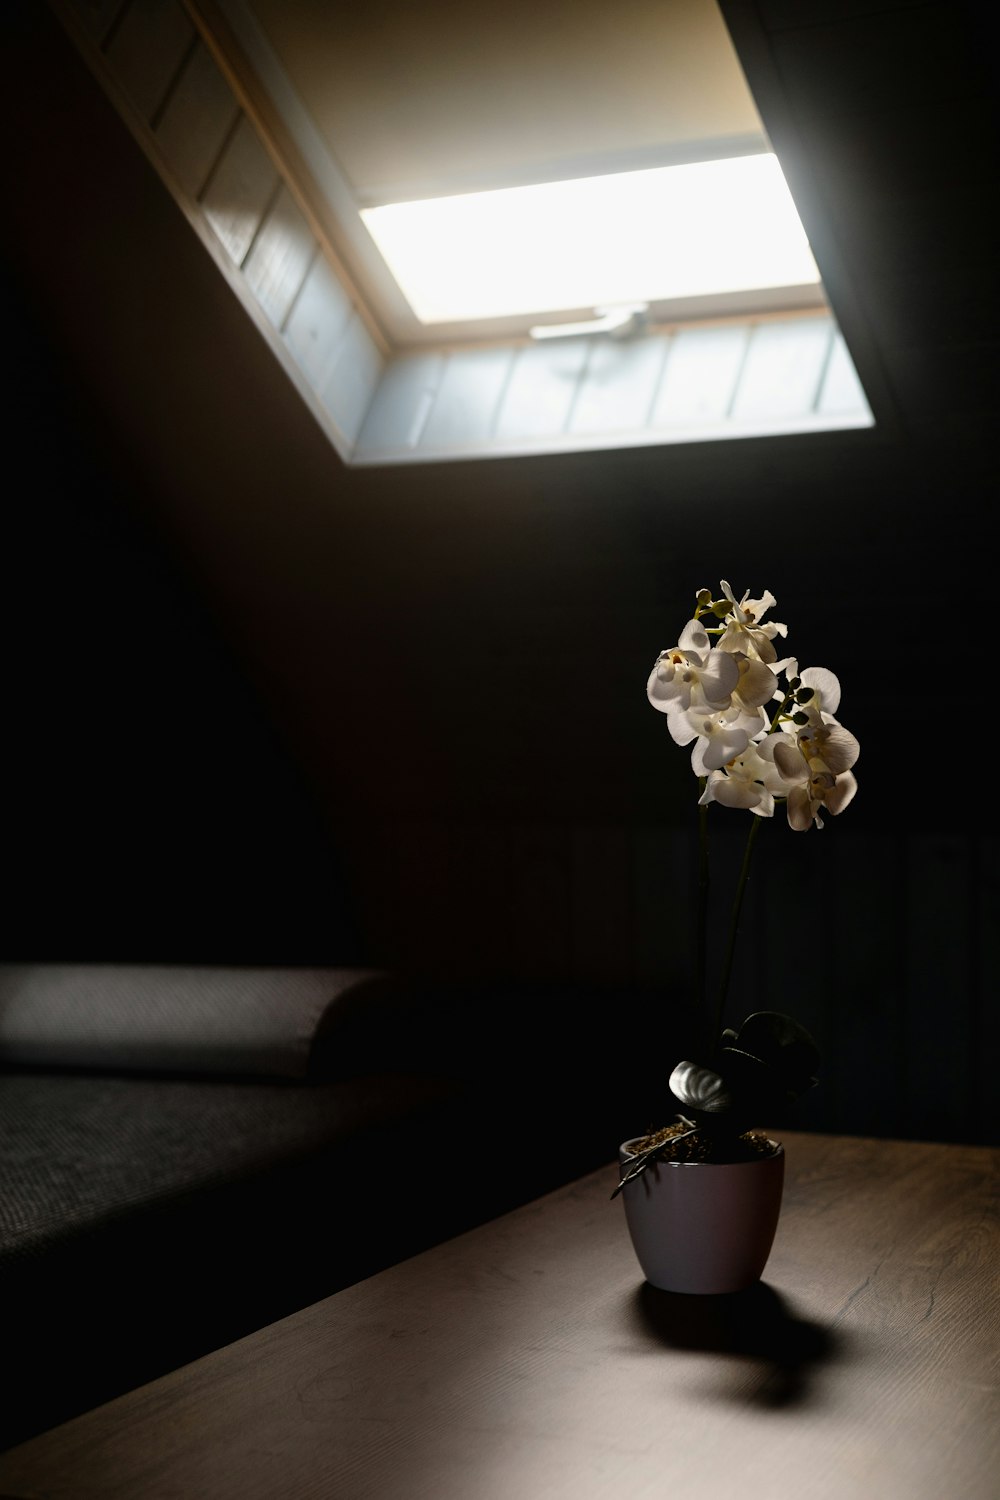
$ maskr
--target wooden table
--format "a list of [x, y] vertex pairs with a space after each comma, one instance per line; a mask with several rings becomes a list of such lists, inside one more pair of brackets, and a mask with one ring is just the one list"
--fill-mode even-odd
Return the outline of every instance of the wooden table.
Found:
[[5, 1497], [170, 1497], [180, 1500], [600, 1500], [897, 1500], [996, 1500], [1000, 1491], [996, 1189], [998, 1152], [983, 1148], [784, 1133], [788, 1173], [782, 1219], [763, 1283], [732, 1298], [697, 1298], [656, 1292], [642, 1281], [626, 1231], [614, 1165], [340, 1293], [0, 1456], [0, 1492]]

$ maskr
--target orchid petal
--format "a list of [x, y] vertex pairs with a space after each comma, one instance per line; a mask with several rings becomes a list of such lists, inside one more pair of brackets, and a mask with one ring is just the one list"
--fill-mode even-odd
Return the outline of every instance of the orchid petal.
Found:
[[696, 651], [700, 656], [709, 651], [711, 646], [710, 640], [704, 627], [699, 621], [693, 619], [688, 621], [680, 635], [679, 642], [681, 649]]
[[745, 708], [757, 708], [772, 697], [777, 686], [777, 681], [774, 671], [762, 662], [754, 660], [741, 653], [733, 658], [738, 667], [738, 685], [734, 691]]
[[651, 672], [647, 682], [647, 698], [654, 708], [662, 712], [669, 712], [673, 701], [678, 695], [679, 690], [674, 680], [674, 669], [672, 665], [659, 659]]
[[841, 688], [839, 680], [833, 672], [821, 667], [809, 667], [800, 674], [803, 686], [814, 688], [819, 700], [816, 706], [825, 714], [836, 715], [841, 700]]
[[773, 748], [771, 752], [773, 762], [780, 774], [786, 781], [803, 782], [808, 780], [808, 769], [798, 748], [790, 743], [787, 735], [780, 738], [773, 737]]
[[807, 831], [812, 825], [813, 814], [811, 801], [806, 788], [798, 786], [789, 791], [786, 807], [789, 826], [795, 831]]
[[720, 770], [726, 763], [744, 750], [749, 742], [745, 731], [718, 726], [710, 737], [701, 736], [692, 755], [692, 764], [699, 775], [715, 770]]
[[824, 805], [832, 814], [837, 815], [853, 800], [858, 788], [857, 780], [851, 771], [845, 771], [838, 778], [835, 786], [824, 800]]
[[685, 746], [697, 737], [699, 731], [690, 722], [689, 716], [684, 711], [676, 711], [668, 714], [668, 727], [671, 737], [678, 746]]
[[769, 590], [765, 590], [761, 598], [756, 600], [749, 600], [745, 595], [743, 602], [756, 621], [760, 620], [765, 612], [777, 603], [776, 598]]
[[770, 804], [769, 816], [773, 813], [773, 798], [760, 787], [749, 781], [731, 776], [719, 775], [717, 779], [713, 778], [714, 800], [727, 807], [756, 810], [763, 799]]
[[837, 775], [847, 770], [856, 763], [860, 754], [860, 745], [855, 736], [841, 726], [836, 724], [825, 728], [821, 740], [821, 751], [823, 759], [830, 771]]
[[720, 703], [728, 700], [740, 681], [740, 670], [738, 664], [732, 655], [718, 650], [711, 650], [702, 668], [700, 675], [706, 697], [717, 699]]

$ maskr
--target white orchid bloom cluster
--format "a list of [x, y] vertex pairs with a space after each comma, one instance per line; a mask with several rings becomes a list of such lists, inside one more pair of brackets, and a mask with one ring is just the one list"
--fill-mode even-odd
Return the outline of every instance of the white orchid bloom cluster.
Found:
[[[666, 714], [671, 737], [679, 746], [693, 745], [690, 764], [703, 784], [699, 804], [714, 802], [772, 818], [777, 804], [785, 803], [789, 825], [797, 831], [823, 827], [823, 813], [839, 814], [855, 796], [858, 787], [852, 768], [861, 753], [857, 739], [839, 724], [840, 684], [834, 673], [822, 667], [799, 670], [796, 658], [777, 659], [774, 638], [787, 636], [786, 625], [762, 620], [776, 600], [768, 590], [758, 599], [736, 598], [726, 580], [721, 581], [722, 598], [715, 600], [708, 589], [698, 591], [695, 616], [685, 625], [677, 645], [659, 653], [646, 685], [652, 707]], [[707, 627], [700, 622], [707, 614], [718, 623]], [[773, 702], [779, 705], [770, 716], [764, 705]]]

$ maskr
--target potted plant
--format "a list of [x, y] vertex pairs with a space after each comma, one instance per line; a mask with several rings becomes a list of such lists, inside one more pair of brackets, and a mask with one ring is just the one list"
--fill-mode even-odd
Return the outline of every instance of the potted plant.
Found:
[[[697, 971], [703, 1031], [702, 1054], [695, 1060], [679, 1059], [668, 1080], [676, 1117], [659, 1129], [620, 1145], [620, 1180], [611, 1197], [622, 1196], [628, 1228], [642, 1270], [650, 1284], [679, 1293], [737, 1292], [759, 1279], [773, 1244], [783, 1191], [784, 1149], [761, 1129], [817, 1083], [820, 1053], [808, 1031], [791, 1016], [769, 1009], [756, 1010], [734, 1028], [723, 1025], [743, 899], [758, 831], [781, 805], [794, 832], [823, 827], [824, 814], [839, 814], [855, 796], [859, 741], [839, 724], [840, 683], [825, 667], [800, 670], [796, 658], [778, 659], [774, 638], [787, 636], [787, 626], [763, 618], [776, 602], [772, 594], [738, 599], [724, 580], [719, 599], [703, 588], [677, 645], [659, 653], [647, 682], [648, 701], [665, 716], [673, 741], [691, 747], [691, 765], [698, 782], [700, 850]], [[719, 986], [712, 1006], [706, 994], [708, 907], [707, 817], [712, 803], [752, 815], [733, 903]]]

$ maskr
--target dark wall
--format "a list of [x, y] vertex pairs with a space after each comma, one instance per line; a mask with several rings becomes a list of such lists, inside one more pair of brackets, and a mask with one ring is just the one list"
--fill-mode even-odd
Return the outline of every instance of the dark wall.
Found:
[[[10, 415], [7, 567], [10, 653], [5, 783], [11, 789], [9, 955], [386, 962], [449, 978], [558, 983], [642, 994], [637, 1027], [645, 1037], [683, 1026], [690, 974], [695, 781], [643, 690], [656, 651], [674, 641], [698, 586], [773, 589], [801, 664], [826, 664], [843, 680], [842, 720], [862, 741], [857, 801], [822, 832], [766, 828], [748, 898], [732, 1009], [789, 1008], [814, 1028], [828, 1058], [826, 1082], [804, 1117], [814, 1127], [976, 1139], [994, 1131], [996, 812], [982, 786], [974, 731], [987, 709], [969, 675], [990, 607], [983, 524], [995, 498], [994, 434], [984, 349], [995, 350], [996, 318], [987, 299], [969, 309], [966, 257], [978, 243], [968, 154], [960, 170], [969, 192], [944, 187], [941, 144], [923, 177], [904, 127], [929, 80], [929, 10], [959, 53], [963, 8], [904, 6], [849, 18], [868, 69], [873, 46], [885, 65], [882, 95], [851, 93], [852, 48], [825, 74], [817, 60], [835, 21], [771, 6], [766, 77], [793, 111], [774, 115], [814, 165], [805, 193], [859, 359], [881, 399], [875, 431], [353, 472], [339, 461], [154, 173], [53, 22], [25, 18], [8, 106], [20, 154], [4, 234], [23, 379]], [[628, 1011], [581, 1006], [577, 1026], [621, 1040]], [[731, 877], [742, 835], [716, 808], [714, 847]], [[931, 236], [933, 193], [944, 193], [951, 226]], [[899, 25], [910, 48], [898, 66], [889, 27]], [[984, 82], [970, 74], [965, 115]]]
[[26, 296], [8, 274], [2, 289], [7, 368], [16, 373], [5, 395], [4, 448], [8, 474], [3, 543], [4, 728], [2, 757], [5, 806], [4, 956], [6, 960], [248, 962], [354, 961], [359, 950], [340, 858], [322, 822], [318, 803], [189, 569], [141, 502], [146, 481], [88, 390], [84, 373], [68, 365]]

